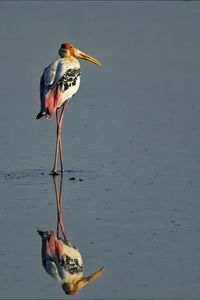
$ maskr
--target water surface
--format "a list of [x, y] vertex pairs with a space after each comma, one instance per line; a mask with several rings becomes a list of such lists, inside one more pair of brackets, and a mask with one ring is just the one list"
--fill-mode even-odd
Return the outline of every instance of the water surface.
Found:
[[191, 1], [167, 2], [144, 1], [140, 2], [71, 1], [49, 2], [1, 2], [0, 3], [0, 39], [1, 82], [0, 95], [1, 102], [0, 121], [0, 234], [1, 238], [0, 257], [0, 298], [41, 299], [66, 298], [60, 287], [42, 268], [40, 257], [40, 239], [37, 234], [37, 228], [56, 230], [56, 205], [52, 178], [48, 174], [53, 164], [55, 136], [55, 120], [34, 120], [39, 110], [39, 82], [42, 71], [56, 57], [60, 44], [70, 40], [76, 47], [100, 59], [103, 65], [101, 69], [87, 62], [81, 62], [82, 80], [79, 92], [70, 104], [63, 123], [63, 147], [66, 170], [63, 185], [63, 216], [67, 230], [75, 245], [81, 250], [85, 263], [86, 273], [90, 274], [100, 266], [106, 266], [103, 276], [80, 291], [75, 297], [79, 299], [123, 299], [128, 298], [143, 299], [198, 299], [200, 292], [200, 245], [199, 204], [200, 158], [199, 87], [200, 43], [199, 39], [200, 25], [200, 3]]

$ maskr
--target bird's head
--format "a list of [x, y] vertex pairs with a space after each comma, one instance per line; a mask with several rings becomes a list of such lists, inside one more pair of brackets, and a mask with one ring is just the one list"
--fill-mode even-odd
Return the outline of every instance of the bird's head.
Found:
[[62, 288], [67, 295], [72, 295], [76, 294], [79, 290], [80, 289], [90, 282], [99, 277], [100, 277], [104, 270], [104, 267], [103, 267], [99, 269], [99, 270], [88, 277], [83, 278], [77, 281], [78, 282], [69, 283], [65, 282], [62, 284]]
[[101, 64], [98, 60], [93, 57], [74, 47], [73, 46], [71, 43], [63, 43], [60, 48], [59, 50], [59, 54], [61, 58], [69, 57], [72, 56], [76, 58], [79, 58], [90, 61], [98, 66], [101, 66]]

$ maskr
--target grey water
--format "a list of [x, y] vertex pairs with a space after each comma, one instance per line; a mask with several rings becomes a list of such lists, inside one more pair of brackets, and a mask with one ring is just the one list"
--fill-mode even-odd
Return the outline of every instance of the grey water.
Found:
[[81, 61], [82, 78], [79, 91], [70, 103], [63, 122], [63, 151], [66, 170], [63, 181], [63, 217], [68, 235], [83, 255], [85, 275], [89, 275], [103, 265], [105, 270], [102, 276], [78, 292], [73, 298], [78, 299], [198, 299], [200, 292], [200, 162], [200, 71], [200, 2], [186, 1], [73, 1], [0, 1], [0, 101], [1, 105], [0, 118], [0, 299], [67, 299], [60, 285], [46, 273], [41, 264], [41, 241], [36, 229], [56, 229], [56, 204], [52, 178], [48, 175], [53, 166], [56, 133], [55, 120], [34, 120], [40, 108], [39, 95], [39, 81], [44, 68], [57, 57], [60, 44], [67, 41], [100, 60], [103, 66], [99, 68], [89, 62]]

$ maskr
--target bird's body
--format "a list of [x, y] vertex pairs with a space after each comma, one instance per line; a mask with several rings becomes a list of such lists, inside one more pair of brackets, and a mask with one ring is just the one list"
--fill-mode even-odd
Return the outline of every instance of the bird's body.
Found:
[[47, 273], [52, 277], [61, 283], [68, 282], [66, 283], [72, 284], [76, 282], [82, 278], [83, 274], [83, 264], [82, 257], [78, 249], [71, 244], [62, 240], [63, 239], [57, 237], [53, 231], [45, 231], [47, 232], [38, 231], [38, 232], [42, 238], [42, 252], [41, 250], [42, 258], [42, 263]]
[[83, 277], [83, 262], [82, 257], [79, 251], [76, 247], [72, 245], [66, 233], [64, 228], [64, 224], [62, 216], [62, 187], [63, 177], [61, 174], [60, 189], [58, 190], [56, 178], [58, 177], [53, 177], [56, 197], [57, 211], [57, 234], [50, 230], [44, 231], [38, 230], [38, 234], [42, 237], [42, 245], [41, 252], [42, 262], [43, 266], [48, 274], [62, 284], [62, 288], [66, 294], [73, 295], [81, 288], [87, 284], [100, 276], [104, 270], [103, 267], [94, 273], [87, 277]]
[[[64, 171], [62, 150], [61, 135], [61, 130], [63, 118], [66, 107], [67, 102], [75, 95], [79, 88], [80, 84], [80, 64], [77, 58], [81, 58], [92, 62], [99, 66], [101, 66], [100, 62], [93, 57], [75, 48], [69, 43], [64, 43], [59, 50], [59, 54], [61, 58], [54, 61], [46, 68], [45, 68], [40, 80], [40, 91], [41, 109], [39, 113], [36, 118], [39, 119], [44, 116], [48, 118], [53, 116], [56, 112], [57, 128], [57, 136], [55, 156], [54, 165], [51, 175], [58, 175], [57, 168], [57, 162], [58, 152], [60, 152], [61, 172]], [[58, 114], [58, 109], [62, 106], [62, 110], [60, 116]]]
[[41, 110], [39, 114], [38, 113], [38, 118], [43, 117], [41, 116], [51, 117], [55, 114], [56, 110], [62, 106], [65, 102], [69, 102], [71, 98], [75, 95], [79, 88], [80, 84], [80, 76], [81, 78], [80, 69], [80, 64], [78, 60], [72, 56], [68, 58], [63, 58], [56, 60], [49, 65], [44, 71], [40, 81], [40, 88]]
[[77, 291], [88, 283], [99, 277], [104, 272], [104, 266], [90, 276], [82, 278], [83, 276], [83, 264], [82, 257], [78, 249], [66, 240], [64, 241], [60, 238], [52, 231], [44, 231], [37, 230], [42, 239], [42, 249], [41, 253], [42, 257], [42, 262], [43, 266], [48, 274], [62, 284], [62, 287], [66, 294], [74, 295]]

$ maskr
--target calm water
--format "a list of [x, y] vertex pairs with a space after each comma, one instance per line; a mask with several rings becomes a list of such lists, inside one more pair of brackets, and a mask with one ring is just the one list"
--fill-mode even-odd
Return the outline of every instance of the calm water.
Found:
[[55, 140], [55, 120], [34, 120], [39, 110], [39, 82], [42, 71], [56, 57], [60, 44], [70, 40], [75, 46], [99, 59], [103, 65], [101, 69], [85, 61], [81, 62], [82, 80], [79, 92], [70, 104], [63, 123], [63, 146], [66, 170], [63, 183], [63, 217], [70, 240], [79, 248], [84, 260], [85, 274], [89, 275], [100, 267], [105, 265], [105, 271], [101, 277], [80, 291], [74, 298], [81, 299], [133, 298], [140, 299], [198, 299], [200, 292], [200, 204], [200, 108], [199, 93], [200, 39], [200, 3], [188, 1], [178, 2], [124, 2], [87, 1], [65, 2], [0, 2], [0, 60], [1, 64], [0, 87], [1, 108], [0, 113], [0, 234], [1, 238], [0, 257], [0, 298], [42, 299], [66, 298], [59, 284], [48, 275], [42, 267], [40, 255], [41, 241], [37, 233], [37, 228], [56, 230], [56, 203], [52, 178], [48, 174], [53, 165]]

